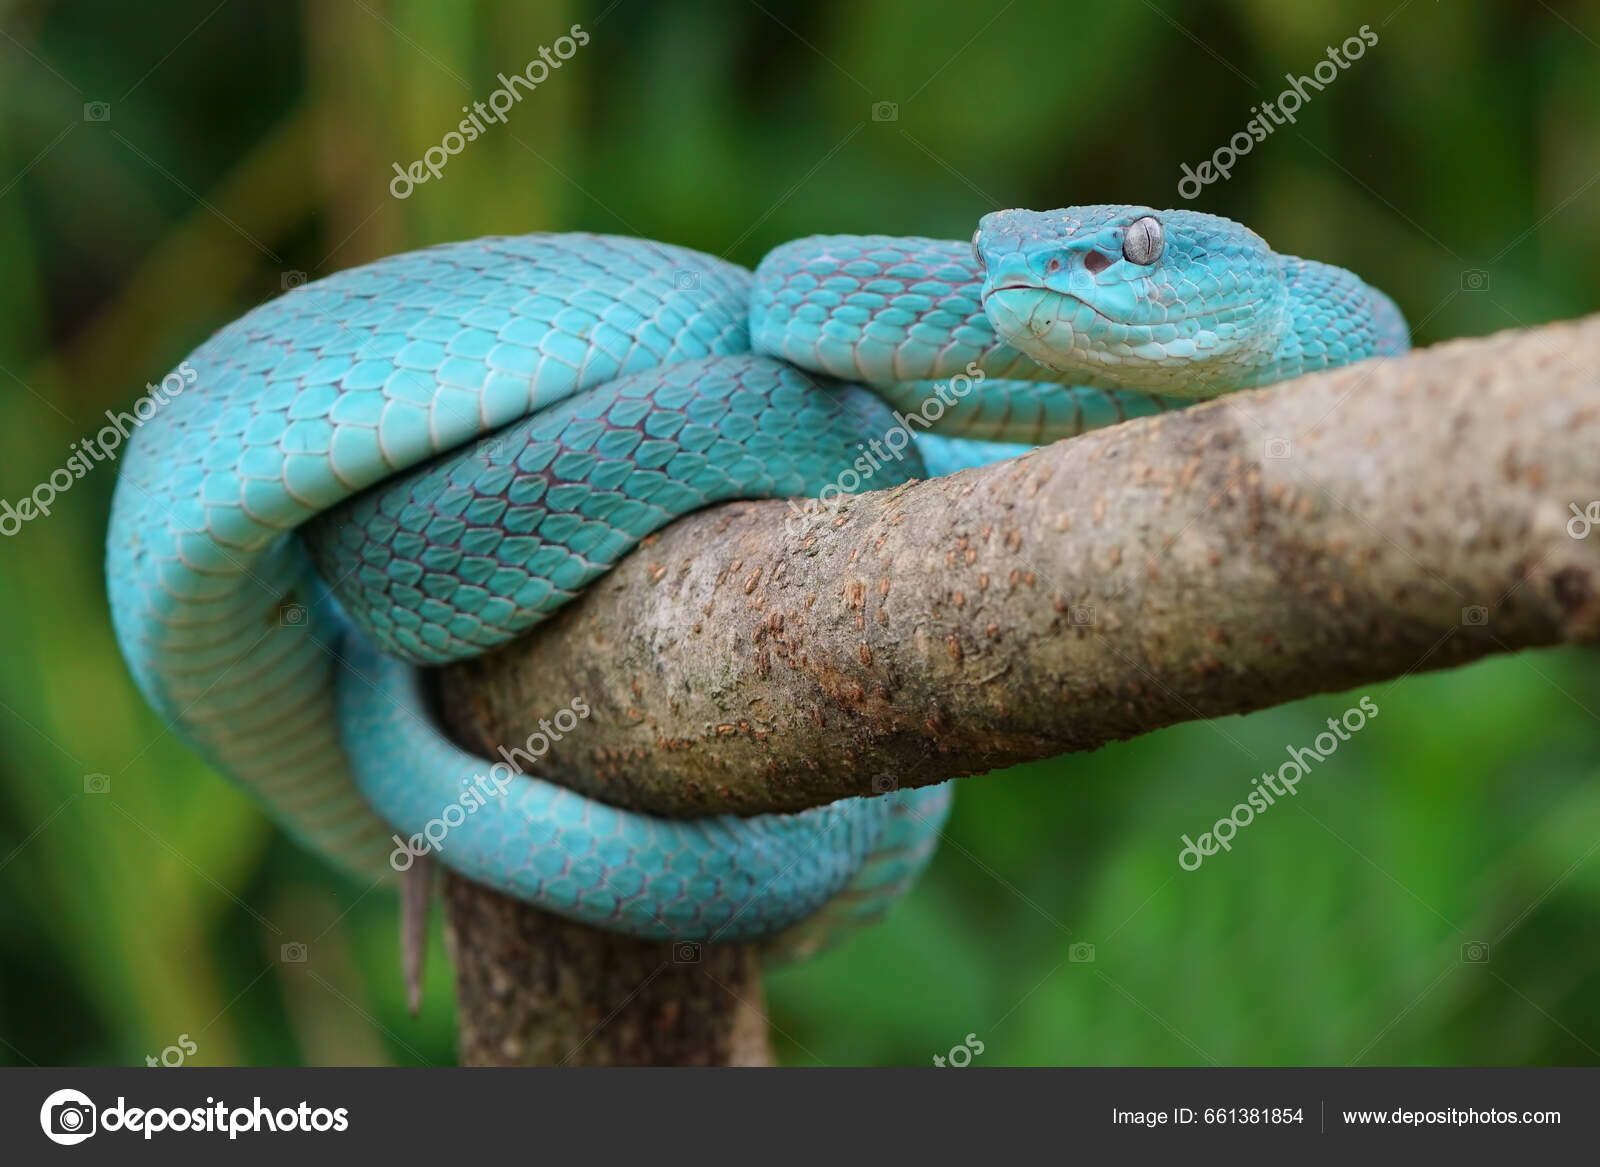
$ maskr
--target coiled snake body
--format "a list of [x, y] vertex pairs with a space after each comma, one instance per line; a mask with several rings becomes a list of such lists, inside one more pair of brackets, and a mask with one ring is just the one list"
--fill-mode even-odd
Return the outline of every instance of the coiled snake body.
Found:
[[[1405, 348], [1405, 325], [1391, 302], [1345, 270], [1279, 255], [1239, 224], [1194, 212], [1101, 206], [986, 215], [971, 243], [882, 236], [814, 237], [776, 248], [755, 271], [664, 243], [586, 234], [488, 238], [402, 254], [326, 278], [261, 306], [219, 332], [188, 357], [195, 383], [133, 435], [115, 493], [106, 564], [117, 639], [144, 694], [212, 763], [255, 792], [296, 836], [347, 865], [376, 870], [435, 821], [449, 830], [430, 842], [442, 861], [473, 878], [568, 917], [644, 937], [738, 940], [770, 936], [817, 913], [828, 927], [877, 914], [910, 883], [930, 854], [949, 799], [943, 786], [842, 802], [798, 814], [674, 821], [619, 810], [457, 749], [431, 722], [416, 667], [479, 654], [528, 630], [673, 517], [722, 498], [817, 496], [945, 379], [976, 382], [904, 456], [878, 465], [871, 489], [979, 463], [1136, 414]], [[550, 693], [551, 709], [583, 702], [584, 694]]]

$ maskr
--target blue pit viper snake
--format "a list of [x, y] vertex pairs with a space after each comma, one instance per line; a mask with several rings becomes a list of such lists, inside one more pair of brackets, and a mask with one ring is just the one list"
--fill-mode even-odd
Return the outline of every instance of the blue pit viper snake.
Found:
[[[491, 237], [404, 253], [319, 280], [262, 305], [218, 332], [188, 357], [194, 383], [133, 434], [114, 494], [106, 564], [117, 641], [143, 694], [208, 761], [255, 793], [299, 840], [352, 869], [380, 872], [434, 821], [450, 825], [426, 848], [463, 875], [565, 917], [645, 938], [742, 941], [845, 927], [878, 916], [927, 863], [949, 804], [946, 785], [844, 801], [796, 814], [673, 820], [617, 809], [525, 772], [464, 753], [433, 724], [420, 667], [476, 655], [524, 634], [674, 517], [727, 498], [816, 496], [853, 466], [862, 450], [955, 376], [971, 389], [865, 484], [874, 489], [980, 464], [1123, 419], [1407, 348], [1406, 324], [1390, 299], [1344, 269], [1278, 254], [1248, 228], [1208, 214], [1113, 205], [986, 214], [970, 242], [870, 235], [810, 237], [778, 246], [753, 272], [694, 250], [639, 239], [582, 234]], [[583, 694], [550, 693], [551, 707], [582, 705]]]

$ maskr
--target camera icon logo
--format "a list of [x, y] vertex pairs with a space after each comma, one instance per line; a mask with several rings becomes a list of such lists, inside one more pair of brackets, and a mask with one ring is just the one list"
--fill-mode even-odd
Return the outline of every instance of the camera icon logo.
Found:
[[503, 435], [497, 435], [481, 440], [476, 447], [476, 457], [486, 465], [492, 465], [496, 459], [511, 452], [512, 446], [510, 439]]
[[304, 605], [292, 602], [281, 605], [279, 612], [279, 622], [282, 627], [293, 627], [304, 626], [307, 622], [307, 610]]
[[304, 963], [307, 959], [307, 946], [302, 942], [289, 942], [280, 946], [280, 960], [285, 963]]
[[702, 946], [699, 942], [691, 941], [675, 941], [672, 946], [672, 963], [683, 964], [699, 963], [702, 955]]
[[808, 522], [815, 517], [830, 513], [829, 505], [819, 499], [809, 498], [798, 501], [791, 499], [787, 503], [789, 510], [784, 519], [784, 529], [787, 536], [798, 539], [805, 535], [808, 529]]
[[875, 794], [881, 795], [891, 793], [898, 789], [898, 782], [894, 777], [887, 775], [879, 775], [872, 777], [871, 788]]
[[109, 793], [111, 782], [110, 776], [106, 774], [97, 772], [84, 775], [84, 793], [89, 794], [104, 794]]
[[1488, 271], [1480, 269], [1466, 269], [1461, 274], [1460, 285], [1462, 292], [1484, 292], [1491, 290], [1491, 277]]
[[280, 283], [282, 291], [287, 292], [303, 287], [307, 282], [307, 274], [302, 271], [292, 269], [284, 271], [280, 274]]
[[111, 103], [100, 101], [93, 101], [83, 104], [83, 121], [88, 122], [108, 122], [111, 117]]
[[52, 1142], [62, 1145], [75, 1145], [94, 1135], [97, 1128], [97, 1107], [85, 1094], [73, 1089], [62, 1089], [52, 1093], [45, 1099], [40, 1112], [40, 1123], [45, 1134]]
[[1284, 460], [1291, 457], [1291, 441], [1287, 438], [1267, 438], [1264, 444], [1264, 455], [1267, 460]]
[[1463, 608], [1461, 612], [1461, 624], [1467, 626], [1486, 626], [1488, 622], [1488, 609], [1481, 605], [1472, 605]]
[[888, 101], [878, 101], [871, 104], [871, 119], [875, 122], [897, 122], [899, 117], [899, 107], [897, 103]]
[[1490, 958], [1490, 945], [1485, 942], [1469, 942], [1461, 945], [1460, 958], [1462, 962], [1471, 964], [1488, 963]]
[[697, 290], [700, 286], [700, 274], [697, 270], [685, 269], [679, 269], [674, 272], [674, 285], [676, 290], [684, 291]]
[[1096, 958], [1096, 946], [1092, 943], [1078, 942], [1069, 946], [1068, 955], [1069, 962], [1076, 963], [1094, 963]]
[[1068, 610], [1069, 624], [1076, 627], [1091, 627], [1097, 623], [1097, 615], [1095, 605], [1072, 605]]

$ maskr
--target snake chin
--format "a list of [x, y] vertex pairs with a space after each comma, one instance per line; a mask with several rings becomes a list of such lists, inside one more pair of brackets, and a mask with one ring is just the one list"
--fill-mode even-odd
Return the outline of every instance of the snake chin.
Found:
[[1039, 287], [1012, 286], [993, 289], [984, 299], [985, 312], [1001, 338], [1049, 370], [1085, 376], [1116, 362], [1113, 347], [1097, 347], [1096, 334], [1113, 328], [1124, 334], [1129, 329], [1090, 304], [1070, 294]]
[[996, 287], [983, 298], [985, 313], [1000, 338], [1044, 368], [1077, 385], [1157, 394], [1184, 399], [1207, 399], [1242, 382], [1262, 354], [1249, 329], [1185, 329], [1186, 318], [1179, 312], [1157, 325], [1124, 321], [1070, 292], [1021, 284]]

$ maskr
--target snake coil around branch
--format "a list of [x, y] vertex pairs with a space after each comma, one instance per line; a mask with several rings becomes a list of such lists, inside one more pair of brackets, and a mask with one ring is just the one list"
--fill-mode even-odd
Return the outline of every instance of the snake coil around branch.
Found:
[[[398, 255], [297, 289], [227, 326], [188, 357], [195, 384], [135, 435], [121, 468], [108, 539], [108, 574], [117, 638], [143, 692], [218, 767], [259, 795], [294, 834], [337, 861], [374, 871], [432, 854], [459, 874], [570, 919], [649, 940], [762, 941], [803, 950], [884, 910], [926, 863], [948, 804], [948, 788], [893, 782], [751, 816], [650, 814], [546, 780], [539, 767], [465, 751], [438, 727], [419, 668], [469, 659], [514, 641], [587, 592], [644, 539], [681, 516], [727, 499], [838, 496], [842, 482], [951, 491], [975, 481], [943, 476], [1139, 414], [1405, 350], [1406, 326], [1390, 300], [1343, 269], [1278, 254], [1243, 226], [1197, 212], [1107, 206], [988, 214], [969, 243], [875, 235], [816, 237], [780, 246], [753, 272], [681, 247], [599, 235], [490, 238]], [[887, 458], [873, 446], [956, 377], [967, 378], [962, 400]], [[569, 712], [592, 691], [615, 695], [615, 677], [557, 686], [552, 672], [541, 707]], [[907, 715], [937, 730], [951, 720], [935, 701]], [[805, 626], [801, 613], [773, 630], [769, 655]], [[962, 762], [974, 769], [1016, 748], [1000, 741]], [[1060, 689], [1039, 693], [1039, 719], [1059, 718]], [[1202, 455], [1196, 473], [1212, 479], [1231, 450]], [[957, 662], [973, 655], [954, 634], [935, 637]], [[666, 668], [638, 681], [647, 691], [675, 686]], [[746, 595], [780, 586], [775, 574], [746, 579]], [[882, 687], [860, 689], [864, 709], [894, 696]], [[959, 558], [974, 556], [988, 535], [975, 529]], [[893, 769], [870, 759], [861, 769], [882, 779]], [[566, 737], [596, 744], [587, 724]]]

